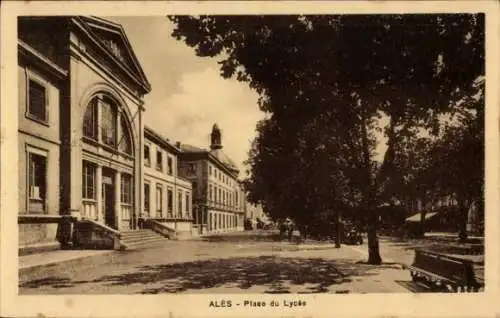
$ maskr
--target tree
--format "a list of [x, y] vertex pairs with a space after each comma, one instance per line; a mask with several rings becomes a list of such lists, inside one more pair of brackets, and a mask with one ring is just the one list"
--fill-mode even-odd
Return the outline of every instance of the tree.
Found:
[[457, 109], [455, 116], [446, 126], [441, 138], [435, 144], [430, 155], [434, 160], [429, 170], [434, 172], [433, 191], [442, 197], [452, 194], [458, 199], [458, 226], [457, 231], [462, 241], [467, 239], [467, 218], [469, 209], [474, 203], [478, 204], [480, 211], [484, 208], [484, 112], [484, 88], [481, 80], [476, 82], [477, 93], [469, 98], [463, 100]]
[[[453, 111], [457, 101], [472, 93], [474, 79], [484, 74], [484, 18], [482, 14], [409, 15], [231, 16], [170, 16], [175, 25], [173, 36], [191, 46], [199, 56], [220, 56], [221, 75], [226, 78], [234, 77], [245, 82], [259, 93], [259, 108], [272, 116], [260, 124], [259, 133], [250, 153], [252, 176], [248, 187], [252, 200], [263, 202], [272, 213], [284, 213], [304, 223], [314, 213], [310, 208], [313, 200], [315, 208], [322, 203], [326, 196], [310, 191], [315, 182], [311, 177], [325, 171], [315, 164], [325, 161], [320, 157], [312, 157], [310, 152], [319, 142], [307, 140], [305, 131], [318, 132], [314, 136], [334, 137], [330, 144], [339, 151], [326, 157], [339, 163], [329, 177], [322, 178], [321, 191], [337, 177], [341, 176], [350, 189], [337, 185], [328, 205], [336, 207], [350, 196], [358, 214], [362, 215], [368, 228], [369, 263], [376, 264], [381, 263], [377, 235], [377, 216], [373, 212], [386, 195], [392, 181], [398, 143], [402, 134], [413, 133], [422, 128], [430, 129], [433, 134], [438, 134], [439, 115]], [[376, 122], [382, 116], [389, 119], [384, 133], [387, 139], [388, 148], [381, 163], [377, 164], [374, 151], [377, 139]], [[328, 118], [326, 127], [319, 118]]]

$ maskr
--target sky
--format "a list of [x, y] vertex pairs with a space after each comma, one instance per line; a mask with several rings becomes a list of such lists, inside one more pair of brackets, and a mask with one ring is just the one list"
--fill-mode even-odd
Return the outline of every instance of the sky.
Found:
[[[243, 163], [248, 157], [251, 142], [256, 135], [256, 122], [264, 117], [257, 104], [258, 95], [245, 84], [232, 79], [224, 79], [220, 76], [217, 58], [197, 57], [192, 48], [170, 36], [174, 26], [166, 17], [105, 17], [108, 19], [122, 25], [153, 90], [145, 97], [145, 109], [144, 118], [145, 124], [174, 143], [178, 141], [207, 149], [210, 143], [210, 134], [213, 124], [217, 123], [222, 132], [223, 151], [240, 167], [240, 177], [245, 177], [245, 168]], [[385, 136], [379, 135], [375, 159], [380, 162], [387, 148]], [[382, 118], [381, 127], [388, 124], [387, 118]]]
[[213, 124], [217, 123], [222, 132], [223, 151], [240, 167], [240, 176], [244, 176], [244, 168], [243, 161], [247, 159], [250, 145], [256, 134], [255, 129], [257, 121], [264, 117], [257, 104], [258, 95], [245, 84], [232, 79], [223, 79], [219, 74], [219, 68], [216, 58], [197, 57], [193, 49], [171, 37], [173, 25], [166, 17], [105, 17], [122, 25], [153, 90], [145, 97], [144, 123], [148, 126], [171, 141], [189, 144], [203, 148], [208, 148], [210, 143], [210, 134]]

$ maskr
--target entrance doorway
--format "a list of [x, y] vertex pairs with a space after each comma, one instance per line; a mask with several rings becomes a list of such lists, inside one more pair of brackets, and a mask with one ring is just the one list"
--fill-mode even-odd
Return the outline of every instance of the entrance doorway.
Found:
[[113, 181], [115, 172], [109, 169], [103, 169], [102, 174], [102, 204], [104, 212], [105, 225], [115, 229], [117, 228], [116, 224], [115, 201], [115, 186]]

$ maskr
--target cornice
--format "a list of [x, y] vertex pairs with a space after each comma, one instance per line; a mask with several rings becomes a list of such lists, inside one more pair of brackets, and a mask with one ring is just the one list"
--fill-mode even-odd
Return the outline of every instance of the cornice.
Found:
[[83, 24], [85, 23], [76, 18], [72, 18], [72, 24], [78, 28], [72, 28], [72, 31], [79, 31], [79, 35], [84, 35], [86, 40], [98, 50], [96, 53], [103, 55], [106, 59], [110, 61], [115, 67], [119, 69], [140, 89], [139, 95], [151, 92], [151, 87], [142, 82], [133, 75], [129, 68], [125, 66], [114, 56], [108, 50], [101, 42], [101, 41], [95, 38], [87, 28]]
[[92, 56], [81, 48], [75, 43], [70, 42], [70, 52], [71, 56], [75, 58], [79, 61], [86, 64], [91, 68], [97, 69], [105, 74], [114, 81], [131, 97], [132, 97], [140, 109], [144, 111], [144, 103], [140, 96], [129, 87], [122, 79], [109, 69], [103, 65]]
[[18, 47], [19, 57], [23, 57], [28, 59], [32, 62], [39, 66], [52, 75], [56, 77], [61, 80], [68, 78], [68, 71], [63, 69], [32, 47], [26, 43], [19, 39], [18, 40]]

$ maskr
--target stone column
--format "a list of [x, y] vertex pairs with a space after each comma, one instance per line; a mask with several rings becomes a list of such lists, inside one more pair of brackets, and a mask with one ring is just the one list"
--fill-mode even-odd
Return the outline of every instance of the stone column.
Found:
[[104, 212], [102, 197], [102, 165], [98, 164], [96, 168], [96, 207], [98, 219], [98, 222], [103, 223], [105, 223]]
[[[64, 135], [68, 136], [67, 141], [64, 141], [65, 146], [62, 152], [66, 152], [65, 156], [69, 161], [69, 169], [60, 173], [65, 173], [69, 179], [69, 213], [76, 215], [81, 214], [82, 204], [82, 143], [81, 139], [82, 135], [82, 129], [83, 115], [87, 105], [81, 108], [80, 100], [70, 98], [70, 113], [65, 116], [66, 120], [61, 120], [64, 122]], [[79, 86], [77, 81], [79, 65], [75, 59], [71, 59], [71, 67], [72, 73], [70, 86], [70, 92], [69, 96], [79, 96]]]
[[97, 97], [96, 117], [97, 131], [97, 140], [100, 144], [102, 141], [101, 121], [102, 105], [102, 94], [98, 94]]
[[134, 121], [134, 126], [136, 130], [138, 140], [134, 140], [136, 149], [135, 154], [134, 196], [135, 196], [133, 214], [133, 228], [136, 229], [137, 227], [137, 219], [142, 210], [144, 206], [144, 138], [144, 132], [143, 113], [145, 109], [142, 103], [138, 107], [138, 122]]
[[117, 109], [116, 126], [116, 135], [115, 139], [117, 144], [117, 148], [119, 151], [120, 147], [120, 142], [124, 142], [121, 139], [121, 109], [119, 108]]
[[115, 210], [115, 225], [117, 230], [120, 230], [121, 210], [121, 175], [120, 171], [116, 171], [115, 176]]

